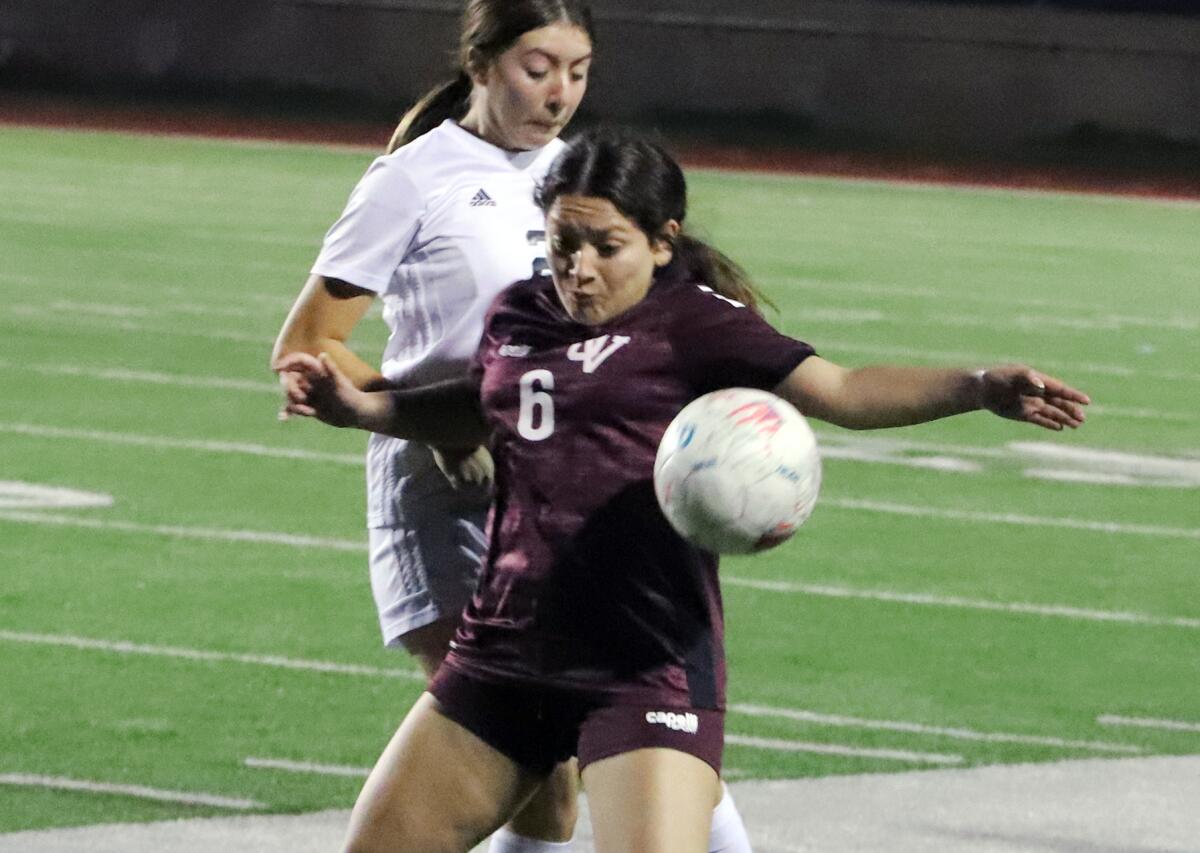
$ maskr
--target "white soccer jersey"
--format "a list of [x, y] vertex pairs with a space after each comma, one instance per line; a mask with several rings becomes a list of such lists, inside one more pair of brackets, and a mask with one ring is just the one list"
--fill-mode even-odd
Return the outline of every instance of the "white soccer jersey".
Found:
[[[564, 145], [559, 139], [531, 152], [509, 152], [484, 141], [449, 120], [391, 154], [376, 158], [352, 193], [344, 212], [328, 232], [311, 272], [374, 291], [383, 298], [383, 313], [390, 332], [381, 367], [383, 375], [409, 387], [464, 375], [478, 345], [487, 308], [499, 290], [544, 268], [544, 217], [533, 201], [533, 192]], [[397, 524], [397, 503], [407, 496], [419, 498], [420, 481], [430, 467], [428, 455], [400, 440], [373, 436], [368, 456], [368, 524]]]

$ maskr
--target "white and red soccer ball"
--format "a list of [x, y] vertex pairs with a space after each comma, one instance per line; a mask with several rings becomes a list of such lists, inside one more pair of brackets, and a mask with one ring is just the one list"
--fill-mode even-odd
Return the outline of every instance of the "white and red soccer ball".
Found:
[[764, 550], [787, 540], [810, 515], [817, 500], [821, 479], [821, 463], [814, 434], [805, 419], [791, 404], [768, 392], [743, 387], [710, 392], [687, 405], [672, 421], [660, 443], [654, 467], [654, 485], [659, 504], [671, 525], [685, 538], [704, 549], [719, 553], [740, 554]]

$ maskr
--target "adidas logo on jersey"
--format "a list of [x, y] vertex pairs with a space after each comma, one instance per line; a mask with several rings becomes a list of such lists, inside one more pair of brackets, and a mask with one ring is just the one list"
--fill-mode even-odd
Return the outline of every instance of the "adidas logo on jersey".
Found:
[[650, 711], [646, 713], [645, 719], [647, 723], [654, 725], [662, 725], [672, 730], [692, 734], [697, 733], [699, 725], [698, 717], [695, 713], [683, 712]]
[[497, 206], [495, 201], [487, 194], [485, 190], [481, 188], [470, 201], [470, 206], [474, 207], [485, 206]]

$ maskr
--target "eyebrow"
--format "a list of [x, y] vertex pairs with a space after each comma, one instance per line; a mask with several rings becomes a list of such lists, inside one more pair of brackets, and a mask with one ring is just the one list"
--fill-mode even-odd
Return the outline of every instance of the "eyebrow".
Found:
[[566, 230], [572, 236], [579, 236], [591, 244], [596, 245], [606, 242], [614, 236], [619, 238], [624, 236], [624, 229], [620, 224], [604, 229], [594, 229], [569, 225], [563, 226], [558, 227], [559, 234]]
[[[557, 64], [561, 64], [561, 57], [542, 48], [533, 47], [529, 49], [526, 54], [527, 58], [530, 54], [540, 54], [552, 62]], [[574, 60], [569, 63], [571, 67], [593, 59], [593, 52], [586, 55]]]

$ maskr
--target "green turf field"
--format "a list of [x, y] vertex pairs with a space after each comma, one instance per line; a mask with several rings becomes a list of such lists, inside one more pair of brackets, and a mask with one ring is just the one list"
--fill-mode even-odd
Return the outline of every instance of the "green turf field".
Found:
[[[1081, 432], [1061, 436], [979, 414], [917, 428], [865, 435], [820, 429], [827, 456], [823, 502], [795, 540], [767, 555], [724, 562], [731, 681], [726, 762], [730, 778], [769, 778], [1200, 750], [1200, 204], [782, 177], [693, 173], [693, 224], [748, 267], [781, 308], [777, 323], [840, 363], [982, 364], [1021, 357], [1089, 391], [1097, 405]], [[63, 779], [248, 800], [251, 810], [293, 812], [349, 806], [362, 782], [357, 776], [263, 768], [247, 758], [360, 768], [370, 765], [421, 688], [406, 657], [380, 649], [365, 568], [360, 434], [276, 419], [277, 397], [266, 363], [271, 342], [319, 244], [371, 154], [306, 147], [0, 128], [0, 376], [0, 830], [231, 813], [234, 804], [192, 804], [41, 785]], [[372, 317], [355, 342], [370, 358], [379, 356], [384, 325]], [[1112, 717], [1174, 721], [1175, 728], [1123, 725]]]

